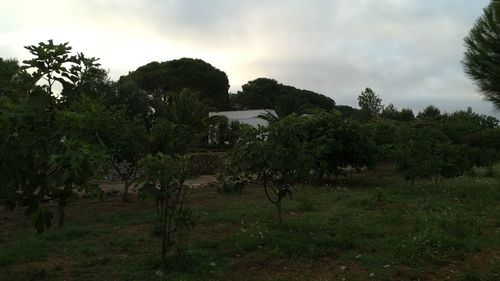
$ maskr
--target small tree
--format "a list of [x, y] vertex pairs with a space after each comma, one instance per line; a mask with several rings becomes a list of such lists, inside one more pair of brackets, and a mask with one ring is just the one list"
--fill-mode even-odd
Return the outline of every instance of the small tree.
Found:
[[366, 117], [370, 119], [379, 115], [381, 112], [383, 108], [382, 101], [375, 93], [372, 89], [368, 88], [366, 88], [364, 92], [363, 90], [360, 95], [358, 97], [358, 104], [361, 109], [361, 113], [365, 115]]
[[32, 86], [26, 94], [18, 98], [3, 97], [0, 106], [2, 129], [0, 152], [0, 185], [1, 193], [0, 203], [12, 208], [17, 205], [27, 207], [25, 214], [32, 216], [37, 231], [41, 232], [51, 225], [52, 212], [41, 204], [48, 199], [58, 202], [59, 218], [59, 225], [62, 225], [64, 217], [64, 207], [76, 190], [89, 191], [97, 186], [95, 180], [99, 174], [101, 163], [104, 157], [104, 150], [101, 144], [90, 141], [89, 136], [95, 136], [94, 123], [88, 121], [93, 117], [92, 110], [96, 107], [96, 103], [87, 103], [88, 107], [74, 108], [65, 107], [53, 94], [52, 87], [55, 82], [76, 83], [67, 67], [72, 61], [67, 44], [55, 44], [51, 41], [47, 44], [41, 43], [37, 46], [26, 47], [36, 57], [26, 62], [28, 68], [35, 68], [30, 81], [46, 80], [47, 84], [40, 86]]
[[172, 252], [175, 246], [180, 246], [178, 242], [182, 240], [193, 226], [189, 211], [186, 207], [186, 195], [187, 189], [184, 183], [186, 176], [186, 158], [179, 156], [169, 156], [162, 153], [154, 155], [150, 155], [141, 160], [141, 166], [144, 173], [139, 179], [140, 188], [139, 193], [143, 196], [151, 196], [155, 198], [159, 229], [161, 236], [161, 262], [163, 269], [167, 269], [167, 255]]
[[111, 125], [107, 130], [102, 133], [108, 153], [107, 162], [118, 174], [123, 182], [124, 186], [122, 197], [123, 201], [128, 201], [128, 193], [130, 188], [137, 176], [139, 169], [139, 161], [147, 154], [149, 146], [148, 141], [147, 131], [144, 123], [139, 116], [133, 119], [128, 118], [123, 110], [117, 110], [111, 107], [109, 110], [110, 116], [109, 120]]
[[302, 141], [306, 147], [307, 152], [314, 163], [314, 171], [318, 179], [322, 180], [324, 176], [345, 174], [348, 167], [358, 170], [368, 167], [372, 167], [376, 158], [376, 151], [373, 134], [369, 126], [366, 126], [352, 119], [343, 120], [341, 115], [337, 113], [320, 112], [316, 114], [300, 118], [300, 126], [298, 130], [301, 134]]
[[306, 147], [301, 140], [301, 133], [298, 129], [299, 119], [298, 115], [292, 114], [290, 116], [271, 124], [268, 129], [262, 127], [258, 129], [253, 128], [249, 128], [242, 134], [241, 138], [229, 154], [229, 159], [228, 164], [235, 168], [246, 177], [248, 181], [257, 183], [262, 185], [267, 199], [275, 206], [279, 223], [282, 225], [282, 203], [285, 198], [292, 195], [293, 186], [308, 179], [312, 165], [311, 155], [307, 152]]
[[492, 0], [490, 4], [484, 10], [484, 14], [478, 19], [468, 35], [464, 40], [466, 49], [463, 64], [466, 73], [475, 83], [484, 97], [495, 105], [497, 109], [500, 109], [500, 70], [498, 66], [500, 62], [500, 41], [497, 39], [500, 32], [500, 0]]

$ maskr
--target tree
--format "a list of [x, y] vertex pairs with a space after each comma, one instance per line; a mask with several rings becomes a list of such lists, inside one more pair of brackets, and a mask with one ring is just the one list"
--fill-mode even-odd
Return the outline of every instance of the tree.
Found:
[[123, 182], [124, 186], [122, 197], [123, 201], [128, 201], [128, 191], [135, 180], [139, 170], [139, 161], [149, 153], [149, 147], [147, 129], [144, 123], [138, 115], [136, 118], [131, 119], [125, 114], [125, 110], [113, 107], [107, 109], [107, 118], [109, 126], [104, 127], [100, 134], [102, 142], [105, 144], [107, 151], [107, 161], [110, 167], [115, 170]]
[[48, 40], [47, 43], [41, 42], [37, 44], [24, 47], [35, 57], [30, 60], [22, 61], [27, 65], [26, 68], [34, 68], [35, 70], [32, 75], [36, 81], [43, 80], [48, 84], [45, 85], [48, 93], [53, 94], [53, 87], [57, 81], [63, 86], [63, 93], [66, 91], [72, 91], [84, 85], [93, 79], [103, 77], [102, 70], [98, 69], [99, 66], [97, 58], [86, 58], [81, 52], [75, 55], [71, 55], [72, 46], [70, 47], [68, 42], [60, 44], [54, 44], [53, 40]]
[[229, 141], [230, 134], [229, 119], [225, 116], [220, 115], [211, 116], [208, 120], [208, 140], [210, 144], [213, 144], [219, 147], [224, 147]]
[[[67, 107], [56, 98], [52, 90], [53, 83], [60, 82], [64, 85], [78, 83], [79, 79], [70, 79], [73, 74], [66, 68], [73, 62], [69, 52], [71, 48], [66, 44], [54, 44], [50, 39], [49, 42], [26, 47], [35, 57], [27, 62], [27, 68], [35, 68], [29, 81], [45, 80], [47, 84], [40, 86], [32, 85], [28, 92], [16, 98], [0, 97], [0, 123], [2, 123], [0, 153], [0, 204], [13, 208], [17, 206], [26, 207], [25, 215], [31, 215], [37, 231], [41, 232], [51, 225], [53, 214], [41, 204], [47, 200], [53, 200], [58, 203], [59, 225], [62, 225], [64, 217], [64, 207], [77, 190], [88, 192], [97, 189], [96, 181], [100, 174], [105, 151], [102, 145], [92, 140], [96, 135], [96, 116], [97, 102], [89, 102], [84, 106], [72, 108]], [[24, 76], [25, 72], [20, 71], [19, 75]], [[21, 92], [22, 88], [15, 90]]]
[[301, 132], [299, 129], [299, 118], [295, 113], [283, 119], [273, 123], [267, 128], [249, 128], [241, 134], [240, 139], [234, 147], [229, 153], [227, 163], [235, 173], [250, 182], [257, 183], [263, 186], [264, 192], [268, 200], [275, 206], [279, 223], [282, 224], [282, 203], [285, 198], [292, 195], [292, 190], [295, 184], [305, 181], [309, 178], [312, 167], [312, 159], [301, 139]]
[[372, 89], [368, 88], [366, 88], [364, 92], [363, 90], [360, 95], [358, 97], [358, 104], [360, 108], [362, 113], [369, 119], [370, 119], [379, 115], [383, 107], [382, 102], [382, 100], [375, 93]]
[[199, 99], [199, 94], [193, 90], [187, 89], [183, 89], [179, 94], [174, 96], [166, 109], [165, 118], [175, 124], [186, 126], [198, 132], [202, 132], [206, 130], [207, 126], [206, 122], [210, 108]]
[[229, 82], [226, 73], [199, 59], [183, 58], [181, 59], [163, 62], [152, 62], [140, 67], [136, 70], [129, 73], [128, 75], [120, 77], [119, 82], [120, 85], [131, 82], [135, 84], [142, 93], [149, 98], [149, 104], [157, 112], [162, 110], [164, 106], [168, 105], [171, 98], [186, 88], [192, 89], [200, 94], [200, 98], [209, 105], [219, 110], [223, 110], [229, 107], [228, 93], [229, 87]]
[[284, 95], [279, 97], [277, 103], [274, 108], [274, 112], [270, 110], [266, 110], [266, 114], [260, 115], [258, 117], [265, 120], [269, 122], [269, 123], [278, 121], [278, 120], [290, 115], [294, 113], [300, 116], [309, 113], [311, 110], [311, 105], [307, 103], [305, 99], [301, 96], [288, 95]]
[[376, 158], [376, 149], [373, 134], [371, 128], [351, 119], [344, 120], [341, 115], [337, 113], [321, 112], [301, 118], [298, 131], [302, 132], [303, 136], [301, 138], [304, 143], [307, 152], [314, 162], [314, 171], [317, 179], [322, 180], [324, 176], [344, 174], [349, 166], [350, 167], [359, 171], [364, 168], [370, 168], [374, 165]]
[[414, 120], [415, 117], [413, 111], [411, 109], [407, 108], [403, 108], [399, 113], [398, 120], [401, 121], [410, 121]]
[[437, 186], [445, 179], [460, 176], [473, 168], [473, 161], [471, 161], [471, 151], [469, 147], [465, 145], [458, 145], [452, 144], [450, 140], [443, 132], [436, 128], [432, 127], [426, 127], [417, 129], [409, 128], [401, 134], [400, 141], [397, 147], [395, 155], [396, 162], [399, 169], [405, 178], [413, 182], [417, 179], [432, 179]]
[[328, 111], [333, 109], [335, 102], [331, 98], [311, 91], [299, 89], [291, 86], [282, 84], [273, 79], [267, 78], [258, 78], [248, 82], [242, 86], [242, 91], [240, 91], [236, 94], [231, 95], [230, 99], [233, 107], [237, 109], [275, 109], [282, 102], [281, 98], [286, 96], [295, 97], [310, 105], [311, 108], [316, 108], [323, 109]]
[[[477, 134], [486, 129], [495, 128], [499, 121], [495, 118], [490, 116], [482, 115], [473, 112], [470, 107], [466, 110], [456, 111], [450, 114], [443, 114], [439, 125], [442, 131], [455, 143], [468, 143], [467, 138], [472, 135]], [[473, 145], [473, 143], [469, 143], [467, 144]]]
[[420, 112], [418, 113], [417, 118], [419, 119], [433, 121], [437, 121], [442, 119], [442, 115], [440, 109], [432, 105], [429, 105]]
[[393, 105], [395, 104], [390, 103], [389, 105], [385, 106], [380, 114], [381, 117], [388, 119], [394, 120], [398, 120], [399, 114], [399, 113], [398, 109]]
[[357, 115], [359, 110], [350, 106], [344, 105], [336, 105], [335, 108], [336, 111], [340, 112], [342, 117], [346, 119], [354, 116]]
[[284, 94], [284, 90], [281, 84], [277, 81], [273, 79], [265, 78], [258, 78], [248, 82], [242, 86], [242, 91], [240, 91], [235, 95], [232, 98], [233, 107], [240, 109], [268, 109], [273, 108], [276, 104], [276, 98]]
[[380, 117], [392, 120], [399, 121], [411, 121], [415, 118], [412, 110], [407, 108], [403, 108], [400, 112], [391, 102], [390, 104], [384, 107], [380, 115]]
[[24, 97], [29, 94], [30, 90], [34, 88], [35, 82], [31, 75], [19, 65], [18, 61], [14, 59], [9, 59], [5, 60], [0, 57], [0, 97], [5, 96], [11, 98], [9, 99], [17, 100]]
[[464, 40], [466, 49], [462, 63], [466, 74], [475, 82], [485, 99], [493, 103], [497, 109], [500, 109], [500, 70], [498, 66], [500, 63], [500, 41], [497, 39], [500, 32], [500, 0], [492, 0], [490, 4], [484, 9], [484, 13], [476, 22], [466, 38]]
[[171, 156], [161, 153], [150, 155], [141, 160], [141, 165], [143, 169], [144, 173], [139, 180], [140, 185], [139, 192], [141, 196], [153, 197], [156, 202], [156, 209], [158, 218], [158, 222], [156, 230], [159, 230], [161, 237], [161, 262], [163, 269], [167, 269], [167, 256], [175, 246], [179, 247], [189, 230], [194, 226], [189, 211], [186, 207], [186, 196], [187, 188], [184, 184], [187, 175], [186, 170], [187, 158], [177, 155]]

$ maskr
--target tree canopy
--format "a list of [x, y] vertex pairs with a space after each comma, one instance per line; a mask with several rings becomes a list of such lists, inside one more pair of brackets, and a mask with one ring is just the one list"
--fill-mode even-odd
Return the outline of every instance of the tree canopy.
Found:
[[242, 86], [242, 91], [240, 91], [236, 94], [231, 96], [231, 102], [233, 106], [238, 109], [260, 109], [264, 108], [271, 109], [275, 109], [278, 107], [284, 96], [292, 96], [301, 99], [313, 108], [318, 108], [326, 110], [331, 110], [335, 105], [334, 100], [326, 96], [308, 90], [298, 89], [292, 86], [282, 84], [273, 79], [267, 78], [258, 78], [248, 82]]
[[[200, 98], [218, 110], [223, 110], [229, 108], [229, 101], [228, 97], [229, 83], [227, 76], [224, 72], [214, 67], [201, 59], [183, 58], [180, 59], [162, 62], [152, 62], [142, 66], [119, 79], [119, 84], [124, 85], [132, 81], [141, 92], [152, 99], [150, 102], [153, 108], [157, 108], [167, 104], [172, 96], [179, 93], [186, 88], [199, 92]], [[126, 87], [134, 88], [130, 85]]]
[[381, 112], [383, 108], [382, 101], [375, 93], [371, 88], [366, 88], [364, 92], [363, 90], [360, 95], [358, 97], [358, 104], [362, 112], [368, 119], [378, 116]]
[[500, 67], [500, 43], [498, 35], [500, 32], [500, 0], [492, 0], [488, 7], [484, 8], [484, 14], [478, 19], [466, 38], [464, 39], [466, 49], [463, 64], [466, 73], [475, 83], [486, 100], [493, 102], [496, 108], [500, 110]]

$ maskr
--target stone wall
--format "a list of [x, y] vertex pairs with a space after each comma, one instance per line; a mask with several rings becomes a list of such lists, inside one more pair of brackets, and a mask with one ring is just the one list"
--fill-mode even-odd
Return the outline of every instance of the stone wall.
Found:
[[[221, 165], [221, 160], [225, 153], [223, 152], [204, 152], [200, 153], [194, 153], [190, 154], [190, 160], [188, 163], [188, 176], [209, 175], [214, 175], [218, 170]], [[121, 178], [113, 168], [110, 168], [107, 176], [106, 177], [106, 182], [114, 183], [121, 182]], [[126, 168], [128, 164], [126, 163], [121, 163], [121, 168]]]
[[192, 176], [201, 175], [214, 175], [218, 171], [221, 166], [222, 157], [224, 156], [225, 152], [206, 152], [202, 153], [194, 153], [190, 154], [190, 160], [188, 164], [188, 175]]

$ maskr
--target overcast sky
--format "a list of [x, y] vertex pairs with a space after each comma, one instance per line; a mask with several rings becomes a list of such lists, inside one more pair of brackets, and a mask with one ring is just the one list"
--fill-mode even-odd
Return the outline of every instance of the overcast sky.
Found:
[[151, 61], [164, 61], [184, 57], [201, 58], [227, 73], [233, 93], [240, 89], [242, 84], [259, 77], [268, 77], [296, 87], [315, 91], [331, 97], [339, 104], [357, 106], [357, 97], [364, 88], [371, 87], [383, 100], [383, 104], [394, 103], [398, 108], [409, 107], [417, 111], [431, 103], [447, 111], [463, 109], [470, 105], [475, 111], [500, 117], [491, 104], [483, 101], [473, 84], [464, 74], [460, 62], [463, 57], [463, 39], [490, 0], [209, 0], [14, 0], [0, 0], [0, 57], [26, 59], [30, 55], [22, 46], [52, 39], [58, 42], [69, 42], [75, 51], [80, 51], [89, 56], [99, 57], [104, 68], [109, 69], [111, 77], [115, 79]]

